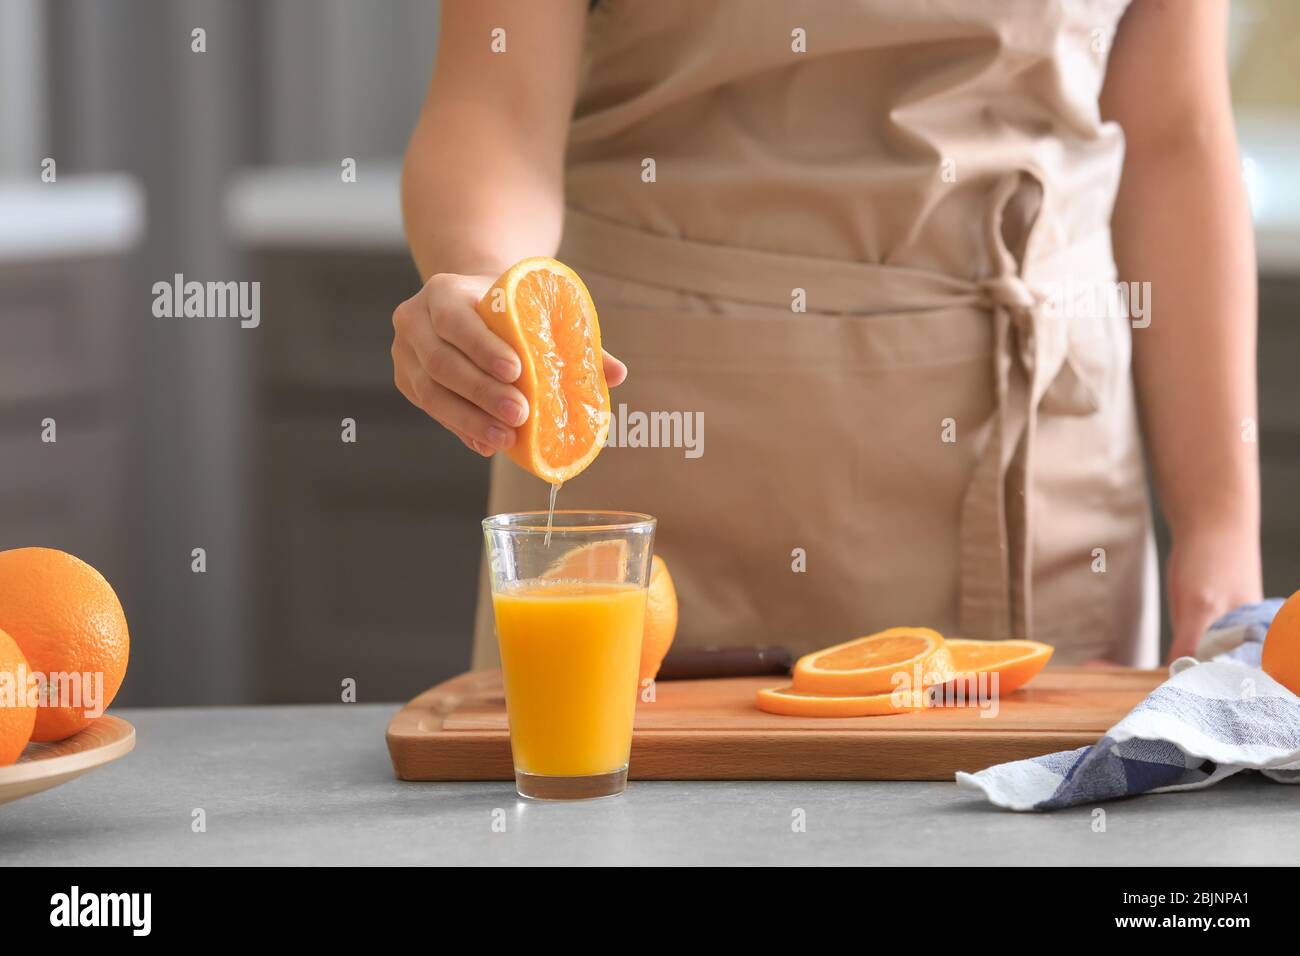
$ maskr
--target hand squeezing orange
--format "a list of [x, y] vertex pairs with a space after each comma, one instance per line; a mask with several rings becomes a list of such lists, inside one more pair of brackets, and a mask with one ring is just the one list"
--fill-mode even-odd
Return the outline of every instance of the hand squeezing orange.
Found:
[[537, 257], [523, 260], [510, 268], [490, 288], [478, 305], [478, 312], [490, 329], [517, 352], [523, 369], [515, 385], [529, 402], [529, 414], [507, 454], [521, 467], [552, 485], [575, 477], [593, 461], [605, 443], [610, 421], [610, 400], [604, 370], [600, 332], [595, 306], [583, 281], [572, 269], [551, 258]]

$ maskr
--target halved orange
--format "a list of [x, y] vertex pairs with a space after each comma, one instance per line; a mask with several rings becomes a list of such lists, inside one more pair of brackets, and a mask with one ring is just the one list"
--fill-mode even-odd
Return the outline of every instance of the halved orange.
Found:
[[[665, 561], [657, 553], [652, 559], [647, 585], [647, 596], [638, 681], [655, 678], [673, 642], [678, 624], [678, 602], [674, 585]], [[620, 582], [626, 579], [629, 548], [626, 540], [614, 539], [585, 544], [571, 549], [551, 564], [540, 578], [547, 581], [597, 581]]]
[[1017, 639], [996, 641], [986, 641], [951, 638], [946, 641], [953, 667], [961, 675], [985, 673], [998, 673], [998, 695], [1010, 693], [1022, 687], [1041, 671], [1052, 655], [1054, 648], [1050, 645], [1028, 640]]
[[678, 622], [678, 603], [675, 588], [666, 564], [659, 555], [654, 555], [648, 582], [647, 599], [638, 681], [655, 678], [674, 640]]
[[477, 307], [486, 325], [516, 351], [523, 370], [515, 384], [529, 402], [529, 417], [517, 430], [517, 440], [507, 453], [519, 466], [551, 484], [567, 481], [585, 470], [604, 446], [610, 423], [610, 400], [604, 373], [601, 339], [596, 310], [587, 288], [574, 270], [551, 258], [537, 257], [523, 260], [510, 268], [490, 288]]
[[608, 539], [581, 545], [568, 550], [556, 560], [552, 562], [541, 576], [542, 580], [555, 581], [561, 580], [620, 583], [626, 580], [629, 550], [627, 541], [622, 539]]
[[761, 711], [786, 716], [829, 717], [855, 717], [878, 716], [908, 712], [924, 707], [925, 694], [910, 690], [861, 696], [835, 696], [800, 692], [791, 687], [761, 689], [757, 692], [756, 705]]
[[943, 636], [930, 628], [897, 627], [807, 654], [796, 662], [793, 675], [793, 688], [800, 693], [836, 696], [867, 696], [889, 693], [901, 686], [914, 687], [919, 680], [922, 687], [946, 681], [955, 675]]

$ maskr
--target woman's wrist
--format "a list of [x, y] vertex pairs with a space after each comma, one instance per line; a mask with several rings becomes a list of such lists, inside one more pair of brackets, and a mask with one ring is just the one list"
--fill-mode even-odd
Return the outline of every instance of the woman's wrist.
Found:
[[1172, 530], [1172, 544], [1167, 567], [1167, 589], [1173, 636], [1172, 657], [1192, 654], [1205, 631], [1212, 622], [1240, 605], [1255, 602], [1262, 598], [1262, 571], [1258, 525], [1251, 514], [1218, 514], [1206, 512], [1193, 521], [1184, 521]]
[[1257, 469], [1251, 468], [1248, 475], [1229, 474], [1204, 474], [1199, 477], [1194, 494], [1161, 494], [1163, 509], [1173, 540], [1211, 537], [1225, 540], [1258, 541], [1260, 529], [1260, 498]]
[[1257, 512], [1241, 509], [1232, 511], [1207, 509], [1201, 512], [1169, 519], [1171, 541], [1175, 547], [1184, 542], [1217, 541], [1221, 546], [1235, 550], [1242, 549], [1252, 551], [1258, 556], [1260, 536], [1260, 525]]

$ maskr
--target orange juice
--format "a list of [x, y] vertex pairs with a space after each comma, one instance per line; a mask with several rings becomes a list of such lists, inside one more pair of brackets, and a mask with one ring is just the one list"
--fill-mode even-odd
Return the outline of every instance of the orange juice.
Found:
[[582, 776], [616, 772], [628, 764], [637, 692], [637, 679], [646, 600], [646, 589], [630, 585], [556, 581], [548, 582], [525, 581], [493, 596], [515, 768], [526, 773], [555, 776]]

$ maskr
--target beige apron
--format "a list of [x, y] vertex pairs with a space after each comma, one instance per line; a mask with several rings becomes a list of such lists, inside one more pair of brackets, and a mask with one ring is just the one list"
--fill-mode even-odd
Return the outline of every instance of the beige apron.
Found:
[[[631, 509], [659, 517], [656, 548], [672, 569], [680, 600], [679, 645], [783, 644], [798, 653], [894, 625], [914, 624], [975, 638], [1030, 637], [1057, 645], [1056, 662], [1155, 663], [1157, 623], [1154, 547], [1129, 369], [1130, 321], [1093, 301], [1116, 280], [1107, 227], [1122, 162], [1122, 135], [1098, 116], [1097, 97], [1122, 0], [921, 0], [792, 5], [772, 0], [601, 2], [591, 16], [581, 92], [569, 140], [567, 217], [560, 257], [585, 277], [597, 305], [606, 346], [630, 366], [629, 380], [614, 391], [614, 444], [560, 493], [559, 507]], [[545, 508], [549, 488], [498, 455], [493, 465], [489, 512]], [[630, 447], [638, 415], [679, 412], [704, 426], [691, 447]], [[475, 636], [475, 665], [496, 663], [490, 604], [482, 590]]]

